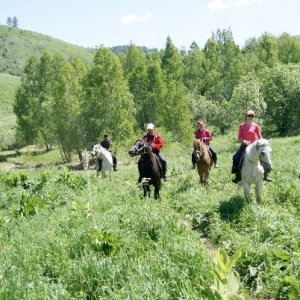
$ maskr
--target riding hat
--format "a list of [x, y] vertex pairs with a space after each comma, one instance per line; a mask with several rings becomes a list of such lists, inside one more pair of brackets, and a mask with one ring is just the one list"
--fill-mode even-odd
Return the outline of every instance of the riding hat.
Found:
[[149, 123], [148, 125], [147, 123], [147, 131], [148, 129], [153, 130], [155, 126], [154, 125], [153, 123]]
[[197, 125], [202, 126], [204, 126], [204, 122], [203, 121], [199, 121], [198, 120]]
[[108, 133], [105, 133], [104, 135], [104, 139], [105, 138], [109, 137]]
[[249, 110], [246, 112], [246, 116], [252, 115], [255, 116], [255, 114], [253, 110]]

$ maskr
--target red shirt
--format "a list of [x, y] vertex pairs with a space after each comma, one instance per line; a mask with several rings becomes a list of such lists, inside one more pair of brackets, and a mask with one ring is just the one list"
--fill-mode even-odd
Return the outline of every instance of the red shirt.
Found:
[[154, 132], [153, 135], [147, 134], [144, 136], [144, 140], [151, 145], [153, 152], [159, 152], [160, 150], [163, 146], [163, 141], [162, 137]]
[[212, 140], [212, 138], [211, 134], [207, 129], [203, 128], [202, 132], [200, 129], [196, 130], [194, 134], [195, 134], [195, 139], [202, 139], [205, 144], [209, 145], [211, 140]]
[[256, 123], [252, 123], [250, 126], [246, 123], [241, 123], [239, 127], [239, 131], [238, 138], [239, 142], [244, 143], [244, 141], [248, 141], [252, 143], [256, 140], [262, 138], [261, 132], [259, 127]]

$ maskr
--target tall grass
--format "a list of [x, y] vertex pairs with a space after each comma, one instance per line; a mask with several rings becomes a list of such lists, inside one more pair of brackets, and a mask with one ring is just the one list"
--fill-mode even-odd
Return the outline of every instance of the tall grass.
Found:
[[231, 257], [241, 249], [241, 256], [234, 269], [239, 273], [244, 294], [253, 299], [296, 299], [299, 294], [299, 265], [300, 261], [299, 244], [299, 172], [297, 168], [299, 137], [278, 139], [273, 139], [273, 163], [275, 168], [271, 174], [274, 182], [264, 184], [262, 206], [246, 202], [242, 193], [231, 181], [231, 157], [237, 145], [233, 143], [232, 135], [214, 138], [213, 145], [219, 156], [220, 169], [212, 169], [210, 176], [212, 182], [208, 189], [198, 185], [199, 178], [196, 172], [189, 170], [191, 145], [168, 144], [164, 152], [168, 162], [168, 171], [171, 181], [164, 183], [161, 190], [162, 200], [160, 204], [152, 198], [143, 199], [141, 187], [136, 185], [137, 173], [136, 158], [128, 157], [126, 149], [118, 149], [119, 172], [114, 172], [112, 182], [107, 178], [101, 180], [95, 176], [95, 169], [87, 172], [70, 170], [60, 165], [56, 150], [48, 153], [36, 150], [35, 154], [23, 152], [16, 156], [5, 152], [6, 163], [12, 162], [20, 168], [10, 172], [0, 172], [0, 266], [0, 299], [205, 299], [203, 291], [213, 284], [213, 253], [218, 248], [223, 248]]

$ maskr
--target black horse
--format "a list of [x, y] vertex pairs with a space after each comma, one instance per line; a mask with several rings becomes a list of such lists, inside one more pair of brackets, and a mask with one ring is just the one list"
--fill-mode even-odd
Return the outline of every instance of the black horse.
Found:
[[149, 196], [150, 198], [150, 185], [154, 185], [154, 198], [159, 200], [160, 196], [159, 192], [161, 185], [162, 171], [159, 159], [152, 151], [151, 147], [147, 142], [142, 139], [136, 141], [133, 147], [128, 151], [131, 156], [141, 155], [141, 157], [138, 165], [139, 175], [139, 182], [142, 182], [144, 193], [144, 197]]

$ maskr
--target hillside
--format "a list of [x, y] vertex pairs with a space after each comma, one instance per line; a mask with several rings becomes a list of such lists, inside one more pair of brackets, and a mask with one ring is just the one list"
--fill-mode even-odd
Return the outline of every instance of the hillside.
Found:
[[34, 32], [11, 27], [3, 25], [0, 25], [0, 73], [7, 73], [13, 75], [21, 75], [26, 62], [30, 56], [35, 55], [39, 56], [46, 51], [52, 55], [58, 53], [66, 60], [71, 60], [78, 56], [87, 66], [92, 64], [93, 59], [96, 49], [86, 48], [71, 44], [49, 36]]

